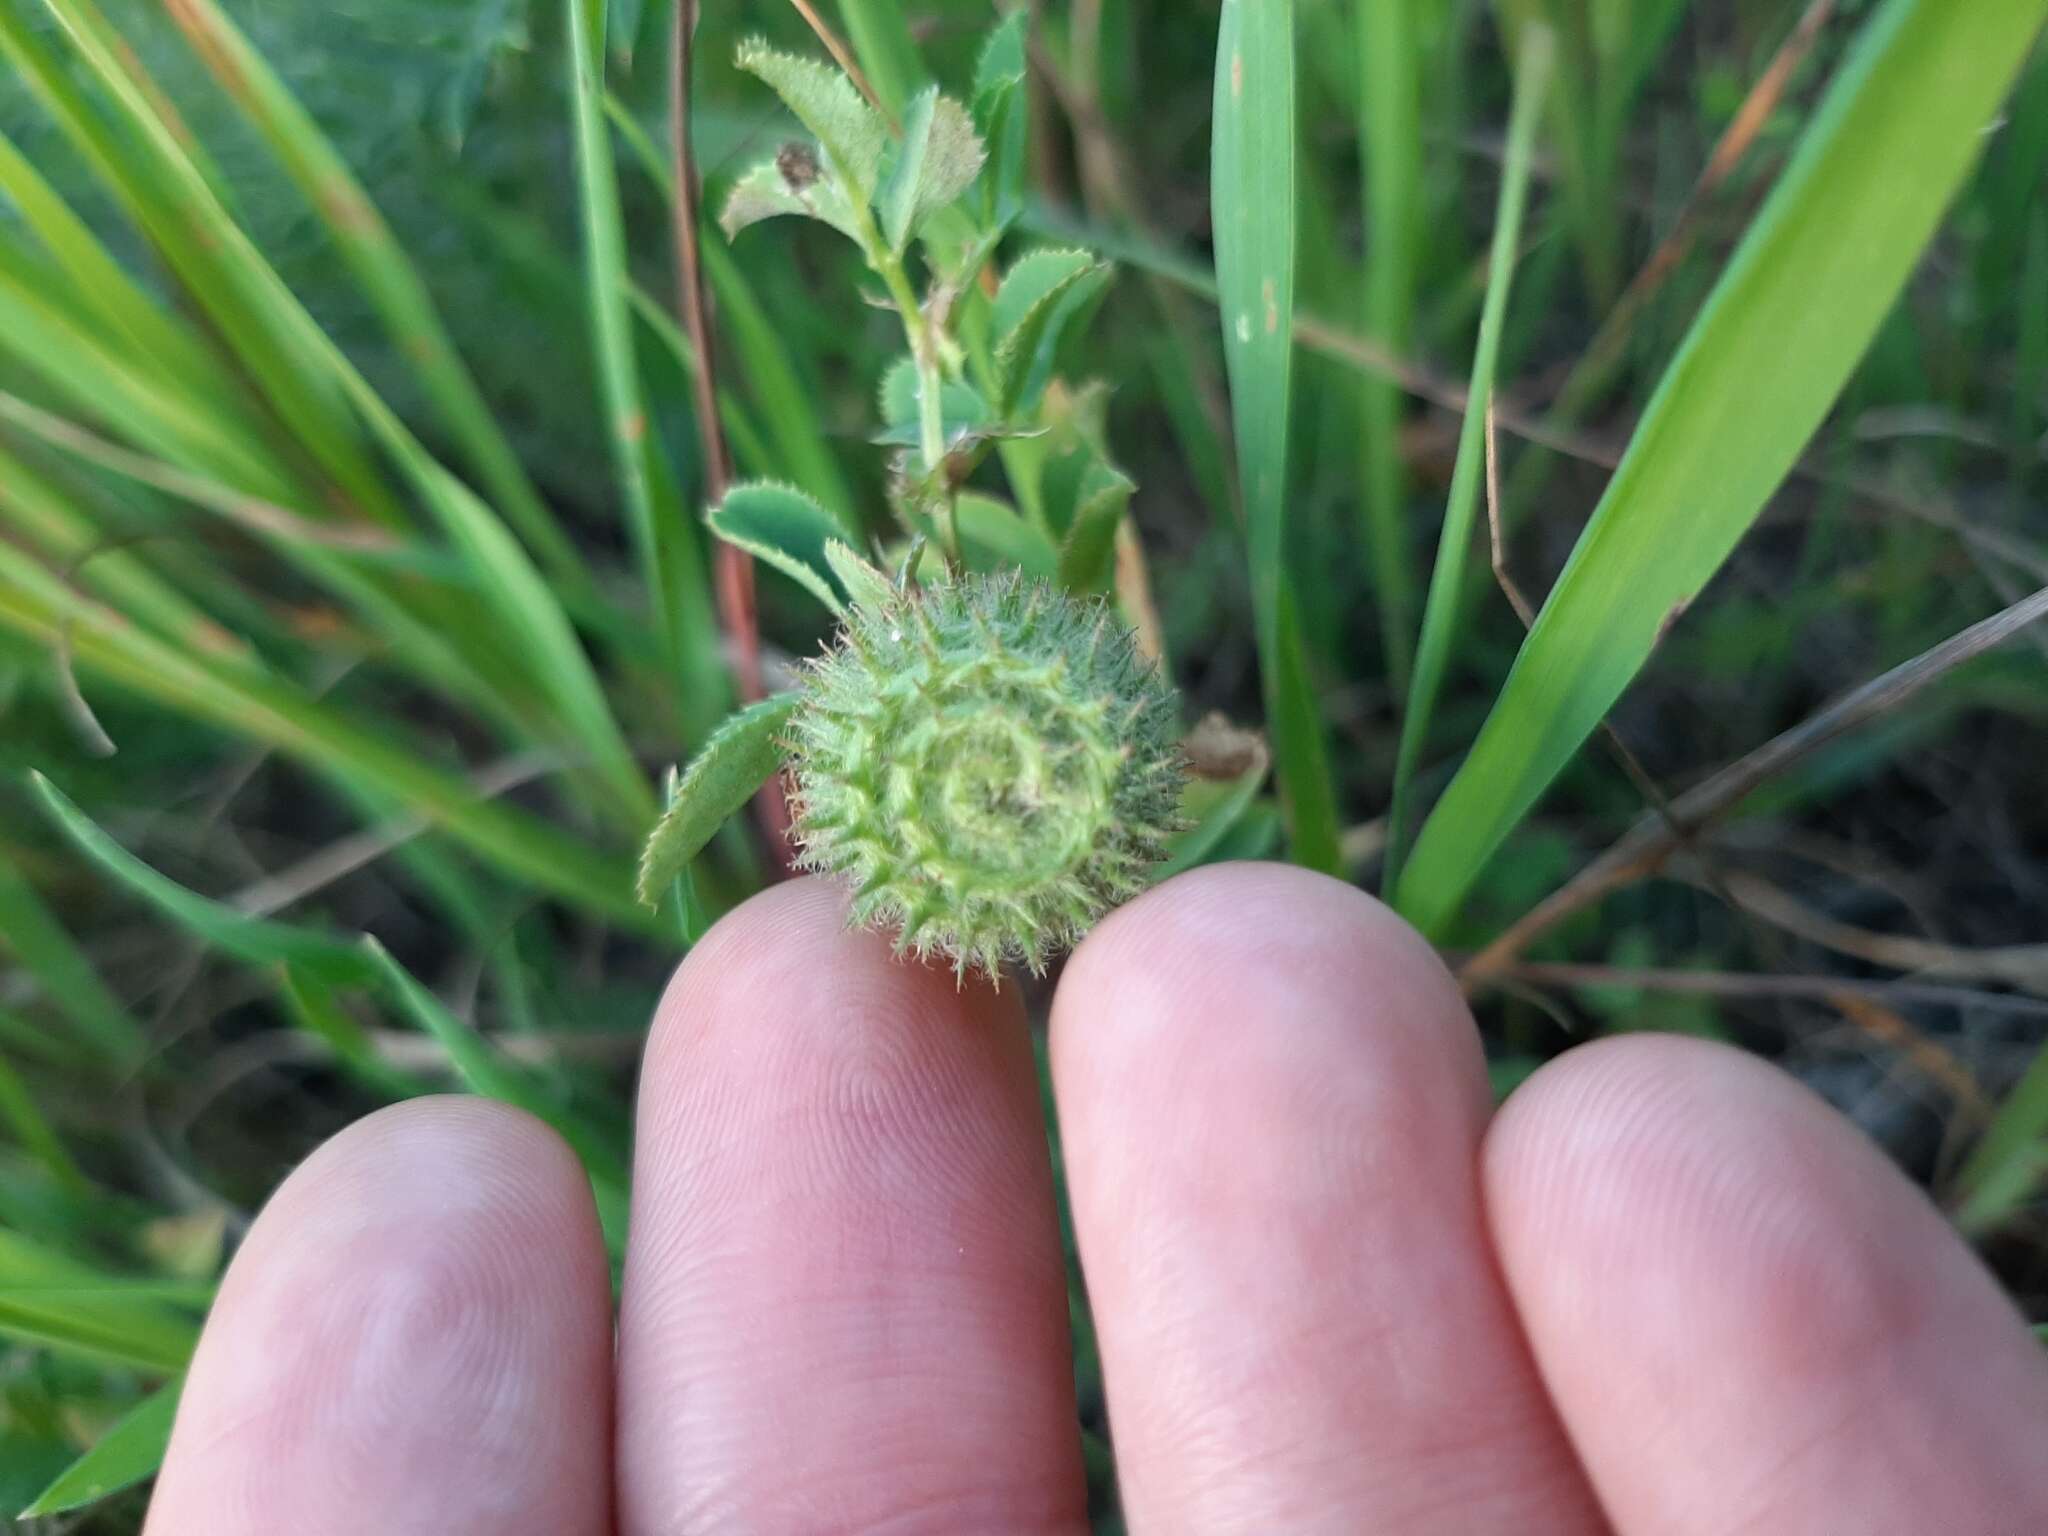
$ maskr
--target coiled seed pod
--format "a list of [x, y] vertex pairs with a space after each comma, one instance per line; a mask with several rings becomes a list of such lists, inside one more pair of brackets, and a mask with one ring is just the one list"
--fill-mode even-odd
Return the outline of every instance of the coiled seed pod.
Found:
[[898, 950], [995, 975], [1007, 959], [1041, 973], [1050, 955], [1074, 943], [1103, 914], [1141, 889], [1175, 829], [1184, 774], [1174, 690], [1106, 606], [1010, 576], [900, 586], [850, 609], [837, 643], [815, 663], [788, 729], [802, 867], [845, 876], [856, 885], [852, 921], [895, 931]]

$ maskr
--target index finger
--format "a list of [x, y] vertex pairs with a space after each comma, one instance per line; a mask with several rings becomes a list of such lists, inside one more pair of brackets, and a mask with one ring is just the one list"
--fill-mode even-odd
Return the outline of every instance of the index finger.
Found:
[[1080, 1529], [1084, 1489], [1068, 1342], [1065, 1282], [1034, 1069], [1016, 994], [893, 957], [883, 936], [847, 931], [844, 892], [810, 878], [765, 891], [722, 921], [685, 962], [661, 1008], [642, 1075], [630, 1245], [619, 1332], [619, 1517], [626, 1536], [712, 1531], [1068, 1532]]

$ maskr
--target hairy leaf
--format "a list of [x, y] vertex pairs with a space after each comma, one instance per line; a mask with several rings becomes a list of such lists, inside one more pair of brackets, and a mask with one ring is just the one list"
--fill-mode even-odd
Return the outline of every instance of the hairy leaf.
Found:
[[1058, 566], [1061, 584], [1076, 592], [1095, 592], [1107, 588], [1111, 577], [1116, 533], [1137, 487], [1125, 474], [1099, 459], [1092, 460], [1083, 474]]
[[1094, 283], [1106, 280], [1110, 268], [1088, 251], [1049, 249], [1032, 252], [1018, 259], [1005, 274], [993, 302], [991, 332], [995, 339], [995, 372], [999, 392], [998, 407], [1006, 412], [1024, 399], [1046, 346], [1058, 340], [1054, 320], [1062, 313], [1061, 301], [1077, 290], [1084, 280]]
[[957, 200], [972, 184], [986, 159], [986, 150], [966, 109], [931, 86], [913, 98], [905, 120], [903, 142], [879, 199], [884, 235], [892, 250], [901, 253], [927, 217]]
[[825, 545], [825, 560], [854, 605], [878, 608], [889, 602], [894, 590], [886, 574], [858, 554], [844, 542], [834, 539]]
[[837, 185], [823, 178], [805, 181], [803, 170], [792, 167], [788, 150], [746, 172], [732, 186], [720, 215], [720, 225], [729, 240], [754, 224], [776, 217], [790, 216], [811, 218], [835, 228], [858, 243], [860, 235], [852, 213]]
[[775, 50], [757, 38], [741, 43], [736, 58], [738, 67], [770, 84], [791, 111], [818, 140], [837, 169], [861, 201], [872, 200], [887, 139], [884, 124], [842, 72], [824, 63]]
[[840, 534], [839, 524], [811, 496], [791, 485], [761, 482], [736, 487], [707, 515], [710, 526], [720, 538], [766, 562], [801, 584], [837, 615], [843, 613], [845, 606], [826, 556], [826, 545]]
[[775, 772], [782, 755], [781, 734], [802, 696], [793, 691], [769, 697], [735, 714], [716, 730], [683, 775], [672, 803], [657, 823], [642, 853], [637, 887], [640, 900], [653, 906], [732, 814], [740, 809]]

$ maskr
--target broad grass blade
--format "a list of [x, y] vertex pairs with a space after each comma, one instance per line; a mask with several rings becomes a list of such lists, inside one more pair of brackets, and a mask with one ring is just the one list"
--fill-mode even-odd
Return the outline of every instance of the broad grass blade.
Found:
[[1615, 475], [1543, 609], [1473, 750], [1425, 826], [1396, 892], [1398, 907], [1427, 933], [1440, 935], [1483, 867], [1640, 670], [1666, 627], [1694, 600], [1788, 474], [1893, 303], [1982, 146], [1984, 133], [2048, 12], [2048, 0], [1887, 0], [1870, 17], [1789, 164], [1664, 376]]
[[88, 1505], [154, 1476], [166, 1451], [184, 1379], [182, 1372], [142, 1400], [109, 1428], [91, 1448], [70, 1465], [19, 1515], [24, 1519], [48, 1517]]
[[1224, 0], [1216, 63], [1211, 189], [1220, 306], [1240, 467], [1259, 653], [1278, 775], [1288, 809], [1293, 856], [1307, 866], [1333, 872], [1339, 867], [1335, 799], [1297, 627], [1283, 620], [1290, 593], [1284, 567], [1295, 266], [1295, 45], [1293, 0]]

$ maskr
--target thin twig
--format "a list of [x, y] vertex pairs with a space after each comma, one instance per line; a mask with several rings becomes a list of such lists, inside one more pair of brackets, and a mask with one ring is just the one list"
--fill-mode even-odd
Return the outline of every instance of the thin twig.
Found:
[[1811, 909], [1771, 882], [1753, 874], [1734, 873], [1724, 881], [1729, 894], [1740, 907], [1795, 936], [1832, 951], [1901, 972], [2001, 984], [2048, 996], [2048, 944], [1975, 948], [1910, 936], [1881, 933], [1845, 923]]
[[[1509, 569], [1504, 546], [1497, 432], [1493, 398], [1489, 395], [1486, 407], [1484, 436], [1486, 505], [1493, 573], [1526, 630], [1534, 627], [1535, 611]], [[1603, 718], [1598, 726], [1602, 739], [1636, 790], [1682, 845], [1694, 853], [1713, 880], [1713, 864], [1704, 851], [1694, 846], [1691, 834], [1676, 820], [1669, 797], [1609, 720]]]
[[[1805, 59], [1834, 10], [1836, 0], [1813, 0], [1742, 102], [1713, 149], [1707, 163], [1674, 216], [1671, 227], [1625, 289], [1572, 370], [1575, 378], [1603, 375], [1625, 344], [1636, 317], [1696, 244], [1703, 207], [1743, 159], [1777, 107], [1794, 73]], [[1574, 392], [1572, 380], [1560, 392], [1569, 398]]]
[[1673, 824], [1696, 834], [1733, 809], [1762, 784], [1841, 735], [1896, 709], [1940, 678], [2048, 616], [2048, 588], [2043, 588], [1842, 696], [1671, 802], [1671, 818], [1647, 817], [1556, 892], [1535, 907], [1462, 967], [1460, 981], [1469, 993], [1500, 973], [1536, 939], [1574, 914], [1660, 870], [1681, 845]]
[[[677, 278], [676, 305], [680, 324], [689, 338], [696, 362], [691, 375], [697, 429], [704, 456], [707, 499], [714, 505], [722, 501], [730, 488], [733, 466], [718, 411], [717, 356], [704, 283], [699, 244], [700, 187], [689, 130], [692, 42], [698, 18], [698, 0], [677, 0], [677, 13], [671, 30], [669, 123], [675, 190], [673, 209]], [[735, 645], [740, 691], [748, 703], [762, 696], [752, 561], [744, 552], [719, 540], [716, 557], [718, 593], [722, 616]]]
[[1954, 1008], [1986, 1008], [2021, 1016], [2048, 1018], [2048, 1002], [2020, 995], [1914, 981], [1868, 980], [1824, 975], [1710, 971], [1667, 968], [1635, 968], [1572, 962], [1538, 962], [1506, 960], [1489, 974], [1488, 981], [1575, 989], [1628, 988], [1679, 994], [1762, 999], [1810, 999], [1821, 1002], [1849, 996], [1906, 1004]]
[[[228, 898], [227, 905], [248, 916], [266, 917], [304, 900], [342, 878], [356, 872], [432, 829], [432, 822], [424, 816], [408, 815], [377, 827], [338, 839], [291, 865], [246, 886]], [[469, 778], [470, 787], [483, 799], [493, 799], [564, 767], [559, 753], [529, 750], [486, 765]]]
[[1837, 990], [1826, 1000], [1863, 1034], [1902, 1057], [1924, 1077], [1940, 1086], [1948, 1095], [1963, 1121], [1979, 1126], [1990, 1118], [1994, 1107], [1970, 1073], [1955, 1056], [1878, 998]]
[[[696, 357], [691, 376], [697, 431], [704, 454], [707, 499], [714, 505], [723, 501], [732, 483], [732, 461], [719, 412], [716, 339], [711, 322], [699, 241], [702, 192], [690, 134], [693, 40], [699, 17], [699, 0], [676, 0], [676, 13], [671, 31], [669, 124], [674, 183], [673, 213], [678, 317]], [[720, 539], [714, 555], [718, 604], [743, 703], [764, 697], [754, 565], [749, 554]], [[780, 864], [786, 860], [790, 819], [786, 801], [777, 784], [771, 783], [755, 799], [756, 816]]]
[[[837, 64], [871, 105], [887, 122], [892, 133], [900, 131], [897, 121], [875, 91], [848, 47], [819, 15], [808, 0], [790, 0], [794, 7], [817, 36]], [[694, 21], [695, 0], [686, 0]]]

